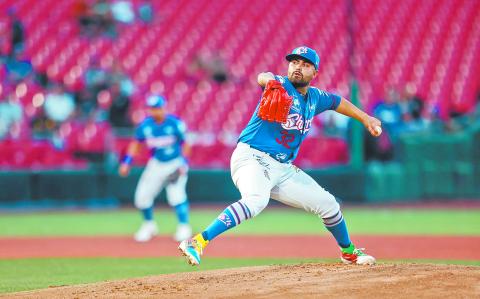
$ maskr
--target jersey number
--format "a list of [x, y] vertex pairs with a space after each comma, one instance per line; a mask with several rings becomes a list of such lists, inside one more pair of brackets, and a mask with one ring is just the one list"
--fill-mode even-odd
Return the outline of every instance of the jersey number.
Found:
[[294, 134], [290, 134], [289, 135], [288, 130], [282, 130], [281, 133], [282, 134], [281, 138], [275, 138], [276, 142], [282, 145], [286, 148], [290, 149], [290, 145], [287, 143], [290, 143], [294, 141], [295, 140], [295, 136]]

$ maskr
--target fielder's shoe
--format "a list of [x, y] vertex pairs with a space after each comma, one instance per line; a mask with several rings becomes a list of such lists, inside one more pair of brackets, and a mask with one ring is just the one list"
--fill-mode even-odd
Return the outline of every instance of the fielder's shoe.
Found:
[[374, 265], [376, 261], [374, 257], [367, 254], [363, 252], [364, 248], [357, 248], [352, 244], [347, 248], [341, 248], [342, 253], [341, 258], [342, 262], [345, 264], [349, 264], [370, 265]]
[[134, 240], [138, 242], [147, 242], [151, 240], [152, 238], [158, 234], [158, 228], [156, 222], [152, 220], [153, 221], [144, 221], [141, 226], [139, 230], [136, 232], [134, 236]]
[[180, 242], [192, 237], [192, 230], [189, 224], [178, 224], [177, 227], [174, 237], [175, 241]]
[[208, 241], [204, 240], [201, 234], [197, 234], [195, 237], [185, 240], [181, 242], [178, 248], [182, 254], [186, 257], [188, 263], [193, 266], [200, 264], [200, 258], [202, 254], [204, 249], [208, 243]]

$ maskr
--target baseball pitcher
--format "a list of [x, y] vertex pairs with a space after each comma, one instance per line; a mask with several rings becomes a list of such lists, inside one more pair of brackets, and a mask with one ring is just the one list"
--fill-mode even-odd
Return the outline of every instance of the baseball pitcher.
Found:
[[258, 74], [258, 83], [264, 90], [260, 101], [248, 124], [239, 137], [237, 146], [231, 157], [231, 178], [241, 194], [241, 199], [227, 207], [202, 233], [180, 243], [179, 249], [191, 265], [198, 265], [202, 254], [208, 244], [220, 234], [261, 213], [271, 198], [293, 207], [299, 208], [318, 215], [336, 240], [341, 249], [341, 260], [348, 264], [375, 264], [375, 258], [365, 253], [351, 242], [345, 221], [338, 203], [333, 195], [324, 189], [307, 174], [292, 164], [297, 155], [300, 146], [310, 129], [313, 117], [326, 110], [332, 110], [360, 121], [373, 136], [379, 136], [381, 132], [381, 124], [379, 120], [366, 114], [343, 97], [313, 87], [309, 84], [317, 75], [320, 59], [316, 52], [312, 48], [301, 46], [285, 57], [288, 62], [288, 75], [284, 77], [267, 72]]
[[158, 232], [158, 227], [153, 218], [153, 209], [154, 199], [165, 186], [169, 205], [174, 208], [178, 221], [178, 225], [174, 236], [175, 240], [180, 241], [190, 238], [192, 233], [189, 223], [189, 206], [186, 191], [187, 176], [188, 166], [185, 157], [190, 151], [190, 146], [185, 141], [186, 126], [181, 120], [174, 116], [166, 113], [164, 108], [166, 101], [162, 96], [152, 95], [147, 98], [149, 115], [137, 128], [135, 134], [135, 140], [129, 144], [126, 155], [122, 160], [119, 170], [120, 176], [128, 176], [134, 156], [138, 154], [141, 145], [145, 144], [151, 151], [152, 155], [143, 172], [136, 188], [134, 201], [135, 207], [141, 211], [143, 218], [143, 222], [140, 228], [134, 235], [134, 239], [139, 242], [146, 242], [152, 239]]

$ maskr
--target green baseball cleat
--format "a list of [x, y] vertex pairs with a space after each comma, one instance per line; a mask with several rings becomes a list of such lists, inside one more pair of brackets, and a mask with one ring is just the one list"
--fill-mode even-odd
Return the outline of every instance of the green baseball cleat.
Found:
[[366, 250], [363, 248], [357, 248], [352, 244], [347, 248], [341, 248], [342, 253], [341, 258], [342, 262], [345, 264], [371, 265], [373, 265], [376, 263], [376, 259], [372, 256], [365, 253], [361, 250]]

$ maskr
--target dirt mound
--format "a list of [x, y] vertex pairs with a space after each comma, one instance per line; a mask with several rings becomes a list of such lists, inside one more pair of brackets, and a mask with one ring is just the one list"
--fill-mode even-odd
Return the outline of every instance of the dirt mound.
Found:
[[445, 298], [449, 297], [462, 298], [480, 297], [480, 267], [468, 266], [424, 264], [384, 264], [373, 266], [349, 266], [337, 264], [301, 264], [297, 265], [282, 265], [251, 267], [164, 275], [133, 279], [55, 288], [10, 294], [0, 297], [7, 298], [120, 298], [128, 297], [137, 298], [157, 297], [168, 298], [197, 298], [201, 297], [214, 298], [247, 298], [251, 297], [262, 298], [359, 298]]

